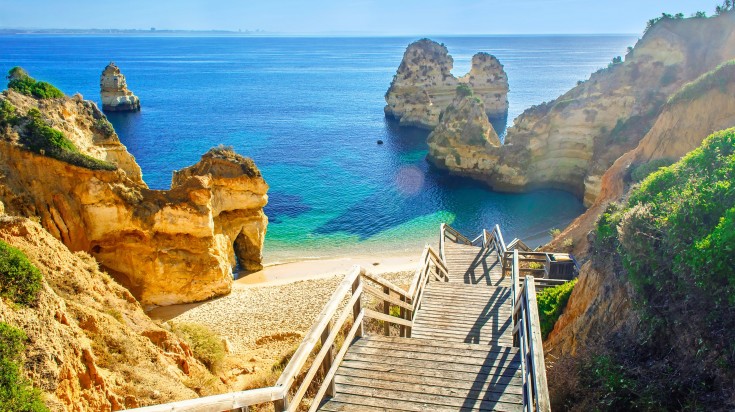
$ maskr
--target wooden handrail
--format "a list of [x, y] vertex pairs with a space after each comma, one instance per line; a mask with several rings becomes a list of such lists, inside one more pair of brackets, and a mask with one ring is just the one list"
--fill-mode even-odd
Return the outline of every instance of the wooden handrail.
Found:
[[169, 403], [138, 408], [133, 410], [140, 412], [184, 412], [215, 411], [227, 411], [242, 408], [249, 406], [276, 401], [282, 399], [283, 395], [283, 388], [273, 386], [251, 390], [228, 393]]
[[521, 366], [523, 381], [523, 399], [525, 410], [540, 412], [550, 412], [550, 404], [543, 351], [543, 347], [534, 278], [530, 276], [525, 277], [519, 291], [519, 251], [514, 249], [512, 261], [512, 278], [513, 336], [514, 346], [519, 347], [521, 356]]

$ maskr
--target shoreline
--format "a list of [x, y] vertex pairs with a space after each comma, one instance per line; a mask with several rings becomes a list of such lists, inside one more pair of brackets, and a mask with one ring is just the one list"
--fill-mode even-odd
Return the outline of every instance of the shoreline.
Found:
[[233, 290], [237, 288], [248, 288], [281, 285], [305, 280], [322, 279], [348, 273], [354, 265], [361, 265], [373, 273], [378, 274], [393, 272], [414, 271], [422, 251], [417, 251], [413, 253], [404, 252], [396, 254], [365, 255], [359, 256], [331, 257], [308, 259], [290, 262], [280, 262], [267, 265], [261, 270], [241, 275], [233, 281]]

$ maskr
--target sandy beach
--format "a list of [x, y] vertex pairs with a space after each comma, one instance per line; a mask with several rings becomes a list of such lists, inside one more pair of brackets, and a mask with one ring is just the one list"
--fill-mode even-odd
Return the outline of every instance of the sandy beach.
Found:
[[268, 266], [262, 270], [235, 281], [231, 294], [204, 302], [155, 308], [148, 313], [151, 317], [162, 322], [181, 323], [195, 323], [205, 325], [224, 340], [229, 350], [228, 360], [224, 376], [234, 391], [250, 386], [252, 382], [270, 371], [272, 366], [300, 344], [303, 337], [344, 276], [355, 265], [361, 265], [373, 273], [378, 273], [397, 284], [404, 285], [410, 284], [420, 253], [410, 256], [364, 257], [322, 259]]

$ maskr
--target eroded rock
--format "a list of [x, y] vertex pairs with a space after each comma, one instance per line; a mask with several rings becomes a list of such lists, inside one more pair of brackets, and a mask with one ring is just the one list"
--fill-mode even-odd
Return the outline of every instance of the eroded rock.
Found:
[[103, 110], [116, 112], [135, 111], [140, 111], [140, 103], [139, 98], [132, 93], [127, 87], [126, 79], [114, 62], [110, 62], [103, 71], [100, 79], [101, 97], [103, 106]]
[[456, 87], [460, 84], [468, 84], [474, 91], [475, 95], [482, 100], [488, 116], [497, 117], [506, 115], [508, 110], [507, 94], [508, 90], [507, 76], [500, 62], [493, 56], [486, 53], [478, 53], [473, 57], [471, 71], [460, 79], [451, 74], [453, 60], [445, 46], [428, 39], [422, 39], [409, 45], [385, 97], [387, 104], [384, 108], [386, 115], [398, 119], [401, 125], [432, 129], [438, 125], [440, 113], [454, 100]]

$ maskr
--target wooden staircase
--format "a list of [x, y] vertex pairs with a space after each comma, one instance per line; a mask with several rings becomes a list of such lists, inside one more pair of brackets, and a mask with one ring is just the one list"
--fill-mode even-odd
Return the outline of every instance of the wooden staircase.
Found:
[[[529, 411], [550, 412], [533, 277], [528, 273], [521, 284], [518, 251], [507, 250], [498, 226], [470, 240], [447, 225], [441, 225], [439, 254], [426, 245], [411, 286], [407, 291], [358, 267], [344, 279], [291, 359], [276, 384], [270, 387], [142, 408], [145, 412], [246, 410], [249, 405], [272, 402], [277, 412], [286, 411]], [[363, 326], [366, 318], [382, 322], [385, 336], [366, 333]], [[382, 309], [367, 305], [377, 299]], [[337, 335], [345, 342], [337, 347]], [[399, 336], [390, 336], [392, 331], [398, 331]]]

